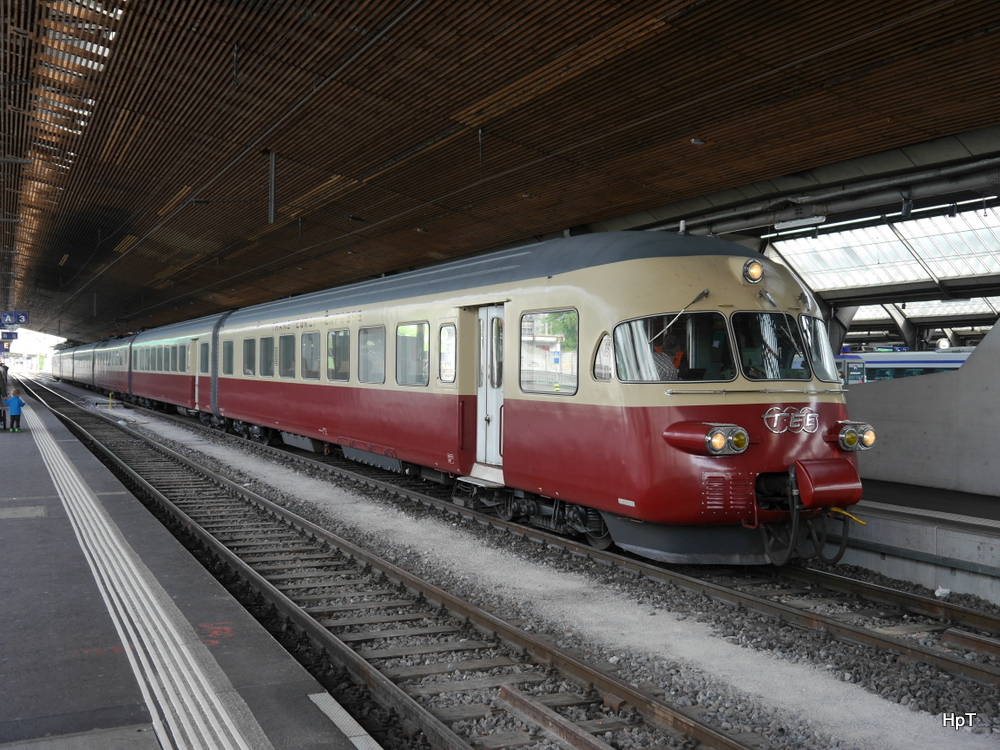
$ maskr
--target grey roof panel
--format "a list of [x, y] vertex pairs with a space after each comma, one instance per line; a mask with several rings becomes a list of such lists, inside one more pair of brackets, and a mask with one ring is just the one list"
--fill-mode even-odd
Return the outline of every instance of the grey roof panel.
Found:
[[549, 241], [455, 261], [423, 269], [253, 306], [236, 311], [226, 321], [227, 326], [248, 323], [254, 320], [312, 314], [318, 309], [340, 309], [346, 307], [384, 303], [411, 297], [441, 295], [488, 286], [556, 275], [607, 264], [646, 258], [714, 255], [718, 256], [761, 257], [758, 253], [737, 244], [713, 238], [660, 232], [608, 232]]

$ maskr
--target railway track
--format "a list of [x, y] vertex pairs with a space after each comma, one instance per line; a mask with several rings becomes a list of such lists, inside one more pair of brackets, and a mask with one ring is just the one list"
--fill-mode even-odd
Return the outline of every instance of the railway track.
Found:
[[156, 412], [157, 417], [200, 430], [285, 462], [293, 461], [310, 470], [331, 474], [397, 497], [494, 526], [576, 555], [628, 570], [640, 576], [694, 592], [813, 631], [821, 631], [845, 642], [862, 644], [907, 659], [928, 664], [950, 674], [993, 687], [1000, 686], [1000, 618], [987, 613], [815, 569], [798, 567], [742, 569], [702, 568], [691, 574], [610, 551], [600, 551], [586, 544], [502, 520], [453, 503], [447, 489], [425, 481], [366, 466], [337, 455], [320, 455], [303, 451], [262, 445], [208, 428], [189, 418]]
[[720, 733], [693, 714], [595, 667], [575, 656], [407, 572], [233, 482], [136, 433], [126, 425], [26, 383], [24, 388], [69, 424], [71, 429], [103, 455], [127, 484], [166, 513], [246, 587], [272, 620], [278, 618], [310, 641], [330, 662], [343, 665], [380, 705], [395, 712], [412, 733], [420, 733], [433, 748], [514, 748], [551, 740], [564, 748], [606, 749], [616, 735], [642, 736], [662, 746], [747, 750], [759, 746], [760, 737]]

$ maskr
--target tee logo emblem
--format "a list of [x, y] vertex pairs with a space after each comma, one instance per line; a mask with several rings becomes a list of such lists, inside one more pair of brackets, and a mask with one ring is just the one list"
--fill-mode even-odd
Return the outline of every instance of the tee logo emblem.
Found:
[[797, 433], [815, 433], [819, 426], [818, 414], [810, 407], [804, 407], [800, 409], [793, 407], [787, 407], [783, 409], [779, 407], [772, 407], [763, 414], [763, 421], [768, 430], [776, 434], [781, 434], [786, 432]]

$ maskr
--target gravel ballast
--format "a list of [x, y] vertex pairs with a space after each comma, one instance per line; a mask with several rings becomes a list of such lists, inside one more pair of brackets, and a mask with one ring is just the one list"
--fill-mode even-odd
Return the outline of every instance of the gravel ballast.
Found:
[[[1000, 747], [1000, 698], [995, 690], [863, 647], [837, 641], [824, 634], [807, 632], [708, 598], [607, 568], [482, 525], [402, 506], [373, 491], [344, 486], [306, 470], [263, 462], [255, 452], [211, 443], [179, 427], [153, 419], [141, 426], [174, 443], [174, 447], [231, 468], [249, 488], [271, 497], [277, 491], [286, 507], [370, 548], [384, 558], [521, 625], [526, 630], [558, 643], [634, 684], [661, 689], [666, 700], [689, 707], [720, 730], [755, 733], [775, 748], [931, 749]], [[945, 715], [976, 713], [975, 726], [958, 731], [944, 725]], [[642, 739], [623, 731], [613, 738], [616, 747], [642, 747]]]

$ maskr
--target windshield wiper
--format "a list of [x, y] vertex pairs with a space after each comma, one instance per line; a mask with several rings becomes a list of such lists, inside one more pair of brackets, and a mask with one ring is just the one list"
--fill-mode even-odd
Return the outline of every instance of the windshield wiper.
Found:
[[660, 332], [648, 339], [647, 344], [652, 343], [657, 338], [667, 332], [670, 328], [686, 311], [689, 307], [709, 295], [710, 289], [706, 289], [701, 292], [678, 313]]

